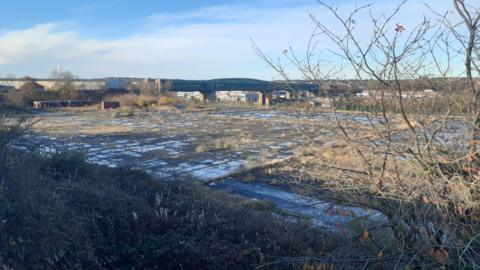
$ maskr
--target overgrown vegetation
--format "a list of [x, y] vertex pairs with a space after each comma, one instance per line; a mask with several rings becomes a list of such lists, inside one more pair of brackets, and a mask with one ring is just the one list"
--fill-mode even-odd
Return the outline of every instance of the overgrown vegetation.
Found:
[[[297, 175], [317, 183], [317, 189], [330, 190], [333, 199], [346, 203], [378, 210], [386, 216], [397, 242], [403, 245], [396, 264], [391, 268], [415, 267], [423, 269], [440, 268], [476, 269], [480, 268], [480, 161], [480, 91], [477, 80], [480, 73], [479, 64], [480, 10], [474, 1], [452, 0], [453, 12], [439, 13], [429, 6], [433, 19], [424, 17], [419, 24], [408, 29], [396, 21], [405, 1], [388, 14], [375, 14], [371, 4], [356, 6], [346, 13], [333, 4], [317, 1], [332, 16], [327, 19], [310, 14], [316, 28], [312, 36], [305, 56], [299, 56], [293, 49], [285, 51], [286, 65], [264, 54], [257, 48], [259, 55], [288, 80], [286, 66], [295, 67], [307, 80], [320, 84], [348, 69], [357, 81], [370, 80], [374, 91], [373, 96], [362, 101], [360, 114], [345, 115], [339, 112], [350, 101], [340, 100], [327, 90], [322, 94], [331, 99], [333, 119], [337, 127], [333, 141], [313, 142], [297, 161]], [[327, 38], [333, 46], [329, 50], [339, 62], [347, 62], [346, 66], [336, 67], [325, 61], [317, 45]], [[420, 97], [411, 89], [417, 87], [436, 89], [443, 95], [436, 97]], [[451, 83], [458, 72], [462, 73], [463, 88], [453, 88]], [[370, 261], [360, 254], [350, 261], [362, 260], [368, 265]], [[357, 23], [362, 16], [370, 18], [370, 26], [362, 20], [362, 27]], [[339, 27], [333, 28], [325, 23], [331, 18]], [[351, 100], [357, 105], [359, 100]]]
[[108, 95], [110, 91], [104, 90], [66, 90], [52, 91], [48, 90], [42, 91], [35, 91], [31, 89], [26, 88], [22, 89], [16, 89], [11, 91], [7, 93], [0, 93], [0, 101], [3, 106], [10, 106], [11, 108], [24, 109], [28, 108], [33, 106], [33, 101], [43, 101], [66, 100], [87, 100], [96, 101], [100, 102], [104, 96]]
[[[34, 149], [18, 151], [11, 145], [27, 126], [28, 121], [11, 122], [6, 114], [2, 114], [0, 125], [0, 267], [7, 269], [222, 269], [269, 268], [299, 268], [307, 258], [323, 256], [325, 250], [331, 250], [343, 240], [311, 227], [308, 223], [287, 222], [284, 218], [274, 216], [264, 204], [247, 201], [191, 183], [165, 182], [153, 178], [145, 173], [125, 168], [112, 169], [86, 163], [81, 154], [61, 151], [41, 154]], [[300, 257], [294, 266], [291, 261], [282, 261], [286, 257]]]

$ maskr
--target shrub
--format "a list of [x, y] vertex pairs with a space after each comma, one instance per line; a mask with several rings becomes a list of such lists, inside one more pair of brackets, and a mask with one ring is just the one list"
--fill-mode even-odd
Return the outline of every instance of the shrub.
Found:
[[158, 104], [161, 106], [167, 106], [174, 105], [175, 102], [174, 99], [168, 96], [161, 96], [158, 101]]
[[[346, 203], [378, 210], [386, 216], [396, 241], [403, 244], [396, 254], [401, 253], [403, 258], [407, 258], [404, 267], [467, 269], [479, 268], [480, 257], [480, 190], [479, 186], [480, 154], [480, 91], [477, 86], [479, 42], [480, 11], [463, 0], [452, 0], [455, 10], [440, 16], [438, 25], [432, 25], [430, 18], [424, 18], [417, 26], [406, 29], [399, 23], [394, 23], [404, 2], [387, 16], [374, 17], [369, 5], [355, 7], [349, 14], [325, 1], [317, 1], [340, 24], [335, 29], [324, 23], [330, 19], [311, 16], [320, 34], [308, 43], [313, 44], [328, 39], [334, 44], [333, 55], [339, 56], [337, 60], [346, 60], [352, 81], [371, 78], [375, 88], [372, 96], [355, 106], [349, 103], [356, 99], [341, 99], [330, 89], [320, 89], [331, 101], [331, 110], [338, 133], [333, 141], [340, 141], [347, 147], [331, 149], [326, 153], [327, 144], [322, 145], [312, 144], [309, 155], [314, 157], [307, 173], [312, 180], [321, 179], [323, 189], [335, 194], [334, 198]], [[296, 58], [296, 52], [287, 51], [286, 66], [257, 49], [257, 53], [276, 70], [282, 73], [287, 65], [296, 66], [313, 84], [322, 85], [326, 78], [337, 77], [336, 71], [343, 73], [343, 67], [317, 65], [327, 59], [314, 59], [318, 48], [312, 45], [312, 50], [306, 53], [306, 58]], [[370, 14], [370, 25], [359, 30], [355, 21], [366, 14]], [[441, 95], [422, 95], [415, 91], [419, 86], [437, 90]], [[459, 79], [451, 77], [456, 65], [466, 67]], [[358, 115], [338, 113], [338, 109], [363, 109]], [[443, 51], [457, 51], [459, 57], [448, 54], [440, 64], [437, 60]], [[365, 31], [369, 33], [369, 39], [365, 40]], [[452, 85], [463, 85], [459, 89]], [[400, 258], [396, 265], [402, 264]]]
[[139, 95], [133, 94], [124, 94], [122, 95], [110, 95], [105, 97], [103, 101], [116, 101], [120, 102], [120, 106], [123, 107], [148, 107], [154, 105], [157, 101], [156, 97], [152, 96]]
[[69, 100], [80, 99], [84, 98], [88, 99], [90, 97], [83, 97], [79, 91], [68, 91], [64, 90], [54, 91], [35, 91], [27, 89], [20, 89], [16, 90], [13, 90], [3, 95], [3, 104], [19, 107], [29, 107], [33, 105], [33, 101], [38, 100]]
[[[286, 222], [262, 210], [268, 208], [187, 182], [179, 183], [162, 182], [142, 172], [124, 168], [112, 169], [85, 163], [82, 157], [74, 153], [60, 151], [47, 158], [34, 153], [12, 152], [10, 158], [14, 163], [3, 163], [4, 183], [0, 189], [0, 262], [15, 269], [81, 269], [85, 268], [120, 269], [243, 269], [268, 262], [280, 257], [320, 255], [320, 251], [334, 244], [327, 235], [305, 223]], [[291, 263], [287, 261], [274, 265], [286, 267]]]

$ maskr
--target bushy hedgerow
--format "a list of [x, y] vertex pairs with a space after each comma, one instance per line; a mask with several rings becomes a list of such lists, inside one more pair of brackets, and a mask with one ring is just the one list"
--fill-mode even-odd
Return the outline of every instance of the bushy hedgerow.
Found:
[[[280, 258], [319, 255], [332, 243], [326, 243], [330, 237], [306, 224], [291, 223], [255, 208], [256, 204], [190, 183], [167, 182], [156, 179], [142, 172], [124, 168], [111, 169], [86, 163], [81, 155], [74, 153], [56, 153], [49, 157], [44, 157], [34, 153], [11, 151], [5, 160], [1, 160], [2, 166], [0, 192], [0, 264], [16, 269], [143, 269], [245, 269]], [[290, 264], [275, 264], [275, 267], [286, 267]]]

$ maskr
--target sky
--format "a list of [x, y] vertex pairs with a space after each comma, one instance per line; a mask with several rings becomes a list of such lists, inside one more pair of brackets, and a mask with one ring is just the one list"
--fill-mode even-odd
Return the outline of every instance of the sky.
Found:
[[[0, 22], [0, 76], [15, 75], [19, 77], [27, 75], [39, 78], [48, 76], [58, 66], [83, 78], [94, 78], [116, 76], [193, 79], [206, 79], [236, 77], [246, 77], [270, 80], [281, 77], [259, 57], [252, 48], [252, 41], [263, 51], [274, 58], [282, 56], [282, 52], [291, 47], [301, 53], [305, 51], [309, 38], [316, 27], [309, 16], [310, 12], [334, 30], [337, 26], [329, 13], [314, 0], [120, 0], [15, 0], [2, 3]], [[410, 0], [397, 20], [407, 26], [421, 21], [422, 16], [429, 11], [421, 0]], [[381, 15], [395, 8], [399, 1], [377, 0], [371, 12]], [[326, 2], [337, 5], [340, 11], [350, 11], [358, 4], [369, 3], [373, 1], [326, 0]], [[449, 8], [451, 3], [446, 0], [430, 0], [439, 11]], [[326, 40], [320, 44], [319, 50], [328, 50], [333, 45]], [[365, 13], [361, 19], [367, 21], [369, 14]], [[302, 77], [294, 72], [293, 77]]]

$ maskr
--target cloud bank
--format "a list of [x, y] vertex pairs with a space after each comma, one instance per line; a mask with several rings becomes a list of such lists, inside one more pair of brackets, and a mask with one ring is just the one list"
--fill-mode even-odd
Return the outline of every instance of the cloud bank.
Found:
[[[315, 13], [322, 20], [324, 15], [317, 5], [306, 5], [291, 7], [260, 8], [247, 5], [224, 5], [205, 8], [190, 12], [171, 14], [154, 14], [144, 19], [144, 24], [140, 31], [133, 33], [126, 32], [123, 38], [108, 39], [83, 37], [81, 30], [67, 29], [68, 24], [51, 22], [37, 25], [27, 29], [0, 31], [0, 74], [14, 73], [39, 77], [47, 76], [58, 64], [80, 76], [88, 78], [112, 76], [128, 76], [203, 79], [226, 77], [250, 77], [264, 79], [272, 79], [280, 77], [266, 65], [252, 50], [251, 38], [266, 52], [272, 55], [280, 55], [282, 51], [290, 46], [303, 49], [314, 29], [314, 25], [308, 15], [308, 11]], [[325, 41], [324, 48], [332, 45]], [[382, 8], [393, 8], [390, 4]]]

